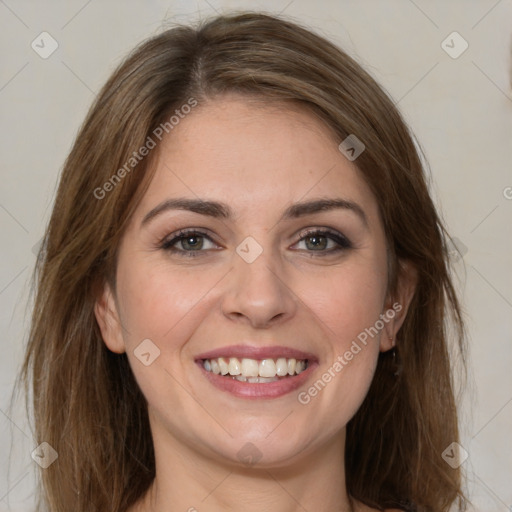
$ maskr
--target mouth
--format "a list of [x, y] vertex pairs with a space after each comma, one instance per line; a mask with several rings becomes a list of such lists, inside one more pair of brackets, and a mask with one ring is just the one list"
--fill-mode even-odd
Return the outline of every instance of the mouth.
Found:
[[282, 358], [273, 359], [269, 358], [260, 360], [247, 358], [240, 359], [235, 357], [218, 357], [220, 358], [205, 359], [201, 360], [205, 370], [214, 374], [223, 376], [234, 379], [240, 382], [259, 383], [266, 383], [273, 382], [295, 376], [300, 374], [308, 368], [308, 359]]
[[242, 346], [235, 346], [201, 355], [195, 361], [208, 381], [216, 387], [237, 397], [244, 398], [276, 398], [291, 392], [304, 384], [318, 364], [317, 359], [313, 355], [283, 347], [273, 347], [261, 348]]

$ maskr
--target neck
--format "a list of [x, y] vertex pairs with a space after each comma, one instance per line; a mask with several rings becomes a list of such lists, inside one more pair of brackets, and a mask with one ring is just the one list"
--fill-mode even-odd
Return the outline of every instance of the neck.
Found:
[[156, 457], [156, 476], [148, 492], [131, 512], [200, 512], [206, 509], [210, 512], [223, 512], [227, 510], [242, 510], [246, 512], [259, 512], [263, 510], [270, 512], [303, 512], [308, 509], [317, 512], [356, 512], [346, 491], [344, 464], [345, 431], [320, 450], [285, 463], [248, 466], [231, 461], [202, 455], [193, 447], [170, 438], [169, 433], [153, 432]]

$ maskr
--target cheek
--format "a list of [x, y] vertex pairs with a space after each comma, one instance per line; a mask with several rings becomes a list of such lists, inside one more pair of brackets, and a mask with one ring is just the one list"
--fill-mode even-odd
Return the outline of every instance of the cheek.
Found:
[[164, 339], [166, 347], [171, 339], [182, 339], [176, 333], [182, 331], [194, 315], [195, 310], [198, 310], [219, 281], [219, 277], [213, 272], [196, 272], [189, 270], [170, 270], [165, 264], [159, 263], [150, 265], [142, 264], [129, 267], [119, 267], [119, 294], [123, 297], [122, 312], [129, 343], [134, 343], [137, 339], [153, 338], [163, 344]]
[[301, 297], [326, 329], [326, 334], [340, 350], [367, 328], [373, 326], [381, 314], [385, 298], [387, 279], [386, 272], [381, 261], [375, 259], [372, 263], [368, 261], [354, 262], [336, 269], [332, 268], [324, 273], [318, 272], [311, 278], [302, 280], [304, 287], [301, 293]]
[[[149, 403], [158, 410], [167, 410], [174, 407], [184, 407], [188, 402], [181, 385], [185, 380], [186, 373], [180, 363], [186, 356], [182, 352], [193, 331], [195, 325], [200, 322], [206, 298], [219, 279], [205, 273], [192, 275], [190, 271], [173, 271], [164, 263], [156, 263], [129, 257], [119, 261], [118, 270], [118, 295], [122, 297], [121, 306], [125, 347], [135, 379]], [[149, 344], [150, 364], [146, 366], [137, 355], [142, 352], [139, 348], [142, 342], [149, 339], [157, 348]]]
[[355, 260], [349, 264], [324, 274], [318, 273], [308, 286], [309, 293], [301, 292], [307, 305], [314, 313], [319, 327], [322, 331], [319, 335], [328, 348], [316, 381], [299, 396], [299, 402], [311, 410], [318, 408], [329, 417], [328, 423], [333, 432], [353, 416], [366, 396], [374, 374], [378, 357], [381, 329], [375, 327], [383, 311], [387, 281], [385, 264], [378, 257], [371, 260]]
[[[195, 268], [170, 269], [164, 262], [153, 263], [132, 257], [119, 262], [118, 272], [119, 296], [123, 298], [121, 310], [127, 345], [132, 346], [149, 337], [170, 351], [192, 334], [193, 324], [202, 321], [213, 301], [221, 299], [218, 295], [223, 286], [222, 279], [229, 270], [223, 267], [205, 269]], [[386, 272], [385, 261], [376, 256], [362, 254], [336, 266], [312, 267], [290, 275], [288, 285], [315, 317], [312, 321], [320, 324], [325, 336], [337, 345], [340, 350], [366, 328], [373, 326], [382, 311], [386, 285]], [[300, 308], [296, 313], [301, 316]]]

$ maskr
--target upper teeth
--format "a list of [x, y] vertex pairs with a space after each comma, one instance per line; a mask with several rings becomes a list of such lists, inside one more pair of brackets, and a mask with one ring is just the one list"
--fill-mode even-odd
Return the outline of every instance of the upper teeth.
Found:
[[258, 360], [246, 358], [239, 359], [234, 357], [228, 358], [220, 357], [222, 358], [208, 359], [203, 360], [203, 365], [206, 370], [217, 374], [248, 377], [268, 377], [283, 376], [299, 374], [307, 368], [307, 360], [300, 360], [283, 358]]

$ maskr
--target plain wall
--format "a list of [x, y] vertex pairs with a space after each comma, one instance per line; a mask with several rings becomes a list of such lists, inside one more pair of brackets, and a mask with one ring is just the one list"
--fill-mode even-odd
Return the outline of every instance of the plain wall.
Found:
[[[462, 405], [462, 444], [469, 455], [463, 466], [468, 476], [468, 490], [478, 512], [512, 512], [512, 337], [512, 180], [511, 165], [512, 99], [509, 74], [512, 25], [512, 1], [416, 0], [342, 0], [214, 1], [146, 1], [96, 0], [50, 1], [6, 0], [0, 3], [1, 66], [0, 71], [1, 175], [0, 198], [1, 253], [0, 278], [0, 324], [2, 356], [0, 362], [0, 511], [32, 510], [35, 467], [30, 455], [35, 446], [21, 406], [8, 410], [12, 386], [21, 361], [29, 317], [26, 307], [30, 278], [35, 260], [34, 249], [41, 237], [50, 212], [58, 176], [79, 127], [95, 95], [122, 57], [140, 41], [162, 30], [170, 22], [188, 22], [230, 9], [259, 9], [291, 16], [337, 43], [358, 60], [391, 93], [425, 151], [432, 173], [432, 190], [450, 233], [465, 256], [455, 264], [468, 322], [470, 353], [470, 383]], [[58, 49], [45, 60], [31, 48], [31, 42], [45, 30], [58, 42]], [[449, 56], [441, 45], [454, 30], [470, 45], [457, 59]], [[457, 52], [462, 41], [447, 42]]]

